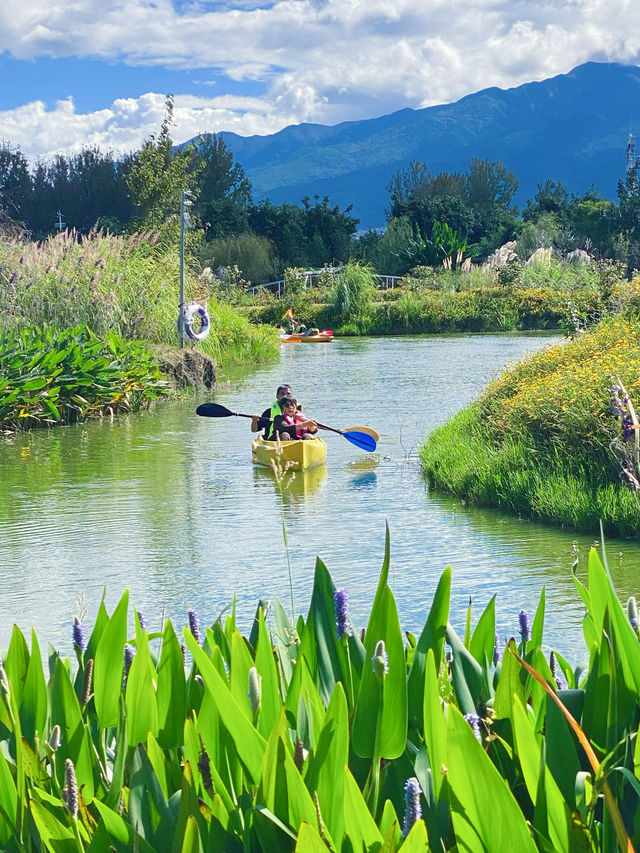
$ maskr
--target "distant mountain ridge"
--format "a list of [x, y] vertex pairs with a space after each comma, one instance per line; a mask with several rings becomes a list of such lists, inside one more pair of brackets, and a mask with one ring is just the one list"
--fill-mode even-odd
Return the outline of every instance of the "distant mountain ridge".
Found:
[[471, 157], [501, 161], [514, 171], [521, 183], [515, 201], [522, 205], [536, 193], [537, 184], [547, 178], [562, 181], [570, 192], [583, 192], [594, 184], [605, 198], [615, 199], [617, 180], [625, 174], [625, 145], [630, 128], [640, 128], [640, 67], [590, 62], [573, 69], [570, 73], [508, 89], [488, 88], [467, 96], [454, 103], [417, 110], [406, 108], [382, 117], [330, 126], [307, 124], [291, 126], [268, 136], [242, 137], [226, 131], [222, 136], [251, 181], [255, 199], [299, 203], [304, 196], [328, 196], [331, 203], [344, 207], [351, 203], [362, 227], [383, 227], [389, 198], [386, 188], [392, 175], [415, 159], [426, 163], [432, 173], [466, 170]]

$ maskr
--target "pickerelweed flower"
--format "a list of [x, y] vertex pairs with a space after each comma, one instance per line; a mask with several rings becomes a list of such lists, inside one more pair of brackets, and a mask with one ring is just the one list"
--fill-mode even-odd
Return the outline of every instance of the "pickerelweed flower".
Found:
[[495, 634], [494, 647], [493, 656], [493, 660], [495, 666], [501, 660], [502, 654], [502, 648], [498, 632], [496, 627]]
[[383, 679], [388, 672], [388, 657], [387, 655], [384, 641], [380, 640], [377, 644], [372, 659], [372, 670], [379, 679]]
[[127, 643], [124, 646], [124, 681], [126, 682], [132, 663], [137, 651], [135, 647]]
[[261, 705], [261, 678], [255, 666], [253, 666], [249, 669], [248, 678], [248, 695], [250, 702], [251, 709], [253, 714], [256, 714]]
[[635, 632], [638, 630], [639, 621], [638, 614], [637, 603], [635, 597], [631, 596], [627, 602], [627, 608], [628, 618], [631, 625]]
[[140, 627], [142, 631], [146, 631], [147, 627], [146, 620], [143, 614], [140, 610], [136, 610], [137, 614], [140, 625]]
[[525, 643], [529, 641], [531, 637], [530, 614], [525, 610], [521, 609], [519, 613], [519, 631], [522, 639]]
[[195, 610], [191, 609], [188, 612], [189, 628], [198, 645], [202, 644], [201, 632], [200, 627], [200, 619], [198, 614]]
[[559, 667], [558, 667], [555, 653], [552, 649], [549, 656], [549, 663], [550, 669], [558, 690], [566, 689], [567, 685], [565, 680]]
[[205, 790], [212, 796], [213, 794], [213, 784], [210, 765], [210, 758], [205, 748], [203, 747], [198, 760], [198, 768], [200, 772]]
[[334, 591], [334, 607], [336, 624], [336, 628], [338, 639], [342, 639], [345, 636], [350, 636], [352, 632], [349, 622], [349, 617], [348, 594], [346, 588], [341, 588]]
[[85, 667], [81, 697], [81, 703], [86, 706], [93, 692], [93, 684], [94, 662], [93, 658], [90, 658], [87, 662]]
[[422, 790], [416, 777], [411, 777], [406, 780], [404, 787], [405, 797], [405, 808], [402, 835], [406, 837], [417, 820], [421, 818], [422, 814], [420, 802], [420, 797]]
[[65, 764], [65, 786], [63, 792], [63, 798], [66, 808], [73, 817], [77, 817], [79, 804], [78, 795], [78, 788], [74, 765], [72, 759], [66, 759]]
[[480, 729], [480, 716], [476, 713], [470, 713], [464, 715], [464, 719], [468, 722], [477, 740], [482, 744], [482, 737]]
[[83, 654], [87, 648], [88, 640], [88, 635], [86, 627], [77, 616], [74, 618], [74, 622], [72, 631], [73, 641]]

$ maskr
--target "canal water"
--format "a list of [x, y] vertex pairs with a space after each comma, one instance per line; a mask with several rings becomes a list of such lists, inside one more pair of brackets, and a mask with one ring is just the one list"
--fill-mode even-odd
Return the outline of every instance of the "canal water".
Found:
[[[520, 608], [535, 611], [543, 585], [547, 596], [546, 642], [577, 662], [584, 654], [581, 633], [582, 609], [572, 583], [571, 566], [577, 553], [579, 575], [584, 576], [591, 537], [463, 505], [461, 501], [429, 492], [420, 470], [417, 448], [428, 433], [469, 402], [508, 364], [558, 339], [523, 335], [459, 335], [335, 340], [329, 344], [283, 346], [279, 362], [239, 373], [205, 397], [156, 405], [152, 413], [17, 435], [0, 443], [0, 575], [0, 647], [6, 646], [14, 622], [26, 632], [34, 626], [42, 646], [48, 642], [70, 654], [72, 617], [80, 608], [91, 625], [103, 594], [110, 611], [126, 587], [152, 629], [159, 627], [163, 611], [179, 626], [186, 624], [187, 610], [195, 607], [204, 623], [213, 621], [235, 599], [240, 627], [248, 631], [258, 598], [279, 598], [291, 610], [290, 578], [296, 613], [307, 611], [317, 555], [325, 562], [337, 585], [348, 587], [354, 624], [365, 624], [384, 554], [385, 522], [391, 531], [391, 582], [404, 630], [417, 631], [423, 626], [440, 573], [450, 564], [453, 569], [451, 622], [462, 632], [470, 596], [474, 622], [492, 595], [497, 594], [497, 621], [503, 637], [516, 633]], [[262, 412], [282, 382], [290, 382], [306, 413], [333, 427], [370, 426], [381, 434], [376, 454], [366, 454], [337, 434], [324, 433], [328, 448], [326, 464], [279, 486], [271, 472], [251, 466], [249, 421], [243, 418], [209, 419], [195, 416], [196, 403], [212, 399], [240, 413]], [[606, 550], [621, 599], [640, 591], [640, 548], [633, 542], [610, 541]]]

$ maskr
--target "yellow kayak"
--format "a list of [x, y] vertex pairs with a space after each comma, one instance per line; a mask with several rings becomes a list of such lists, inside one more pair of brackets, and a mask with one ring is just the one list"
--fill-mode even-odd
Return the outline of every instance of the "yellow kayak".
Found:
[[282, 442], [266, 441], [260, 436], [252, 442], [252, 460], [255, 465], [272, 468], [272, 463], [288, 470], [306, 470], [321, 464], [326, 460], [326, 444], [323, 440], [318, 438], [307, 440], [295, 440]]

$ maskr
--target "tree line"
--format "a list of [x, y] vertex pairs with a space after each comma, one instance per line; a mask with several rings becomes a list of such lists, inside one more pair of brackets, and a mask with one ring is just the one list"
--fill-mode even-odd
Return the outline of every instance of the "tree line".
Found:
[[516, 175], [501, 162], [472, 158], [467, 171], [432, 174], [426, 163], [414, 162], [394, 175], [387, 188], [389, 199], [386, 228], [357, 234], [358, 221], [350, 206], [342, 210], [325, 197], [303, 198], [300, 204], [254, 202], [250, 181], [220, 135], [202, 134], [187, 146], [174, 146], [170, 133], [173, 116], [173, 99], [169, 95], [160, 131], [145, 141], [141, 149], [118, 158], [95, 147], [85, 147], [78, 153], [38, 161], [32, 169], [19, 147], [0, 142], [0, 225], [12, 224], [32, 239], [41, 240], [61, 227], [72, 228], [83, 236], [95, 227], [119, 234], [147, 229], [176, 234], [180, 193], [186, 190], [192, 201], [192, 224], [197, 228], [189, 244], [196, 246], [202, 263], [215, 267], [237, 266], [245, 279], [257, 282], [280, 276], [285, 267], [317, 267], [345, 262], [350, 258], [367, 261], [382, 273], [402, 275], [416, 265], [454, 265], [467, 256], [481, 261], [506, 242], [515, 239], [523, 256], [544, 245], [564, 254], [578, 247], [599, 258], [611, 258], [626, 264], [628, 272], [640, 266], [640, 183], [637, 168], [630, 170], [617, 186], [618, 203], [604, 199], [594, 186], [584, 193], [570, 195], [561, 181], [546, 179], [520, 213], [513, 200], [519, 184]]

